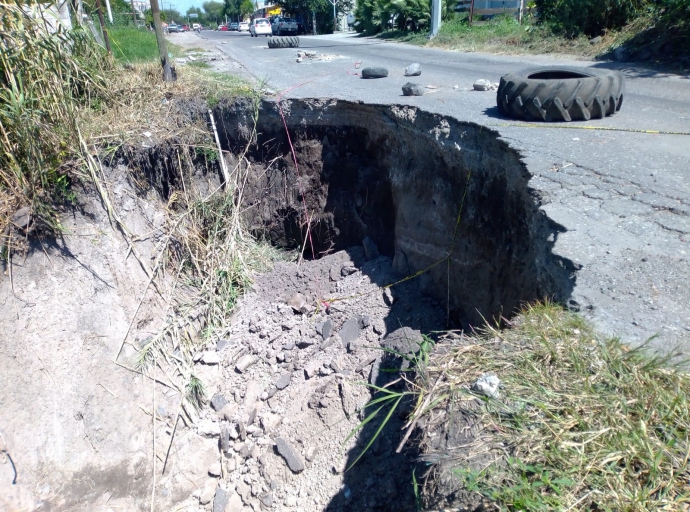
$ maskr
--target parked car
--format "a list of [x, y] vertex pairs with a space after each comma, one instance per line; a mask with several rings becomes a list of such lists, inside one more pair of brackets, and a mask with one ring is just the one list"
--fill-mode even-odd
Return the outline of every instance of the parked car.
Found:
[[225, 25], [219, 25], [217, 29], [217, 30], [222, 31], [228, 31], [228, 27]]
[[244, 21], [242, 22], [240, 22], [238, 28], [238, 32], [247, 31], [249, 31], [249, 23]]
[[239, 27], [239, 22], [231, 22], [229, 26], [229, 30], [233, 31], [237, 31]]
[[267, 18], [255, 18], [252, 22], [249, 29], [251, 37], [257, 37], [261, 35], [267, 36], [272, 35], [272, 31], [270, 23]]
[[169, 24], [168, 27], [168, 33], [180, 33], [181, 31], [181, 29], [179, 25], [173, 24]]
[[181, 27], [181, 31], [183, 32], [187, 32], [190, 31], [190, 27], [187, 25], [182, 25]]
[[192, 25], [192, 29], [196, 31], [197, 30], [201, 30], [202, 28], [200, 24], [199, 23], [195, 23]]
[[293, 18], [281, 17], [274, 18], [271, 26], [272, 30], [272, 34], [280, 36], [284, 33], [297, 34], [298, 29], [297, 24]]

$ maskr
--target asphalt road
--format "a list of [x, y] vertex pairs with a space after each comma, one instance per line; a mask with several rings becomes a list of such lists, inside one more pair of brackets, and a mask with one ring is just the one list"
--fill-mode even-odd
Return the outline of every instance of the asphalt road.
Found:
[[[529, 184], [541, 194], [545, 212], [567, 230], [558, 237], [554, 252], [581, 265], [572, 297], [585, 315], [594, 320], [600, 329], [637, 344], [655, 336], [650, 345], [668, 351], [680, 346], [686, 353], [690, 346], [690, 135], [668, 135], [575, 128], [583, 125], [634, 130], [690, 132], [690, 78], [619, 63], [577, 61], [546, 56], [501, 56], [430, 49], [343, 34], [300, 38], [300, 48], [313, 50], [330, 60], [296, 62], [297, 49], [267, 49], [267, 38], [252, 38], [246, 33], [205, 31], [198, 35], [183, 34], [185, 45], [216, 48], [235, 60], [238, 70], [264, 82], [284, 98], [328, 97], [389, 104], [407, 104], [491, 127], [521, 153], [533, 177]], [[547, 65], [578, 65], [617, 69], [627, 74], [626, 93], [622, 110], [613, 117], [584, 123], [544, 124], [537, 128], [521, 127], [497, 115], [495, 92], [472, 92], [472, 82], [481, 77], [497, 82], [502, 74], [525, 67]], [[383, 66], [389, 69], [388, 79], [362, 80], [358, 71], [367, 66]], [[432, 87], [423, 97], [402, 97], [401, 86], [409, 81]], [[420, 77], [405, 77], [402, 70], [412, 62], [420, 62], [423, 71]]]

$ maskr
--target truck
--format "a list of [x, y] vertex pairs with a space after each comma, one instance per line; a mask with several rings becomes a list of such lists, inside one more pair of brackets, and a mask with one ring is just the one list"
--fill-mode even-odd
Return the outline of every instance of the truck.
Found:
[[290, 34], [297, 34], [298, 28], [297, 24], [295, 19], [281, 16], [277, 16], [271, 19], [271, 24], [272, 34], [280, 36], [285, 33]]

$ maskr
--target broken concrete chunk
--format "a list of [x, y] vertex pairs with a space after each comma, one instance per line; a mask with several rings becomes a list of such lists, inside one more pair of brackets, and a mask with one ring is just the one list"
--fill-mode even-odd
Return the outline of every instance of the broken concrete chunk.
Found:
[[286, 440], [280, 437], [275, 439], [278, 452], [285, 460], [289, 468], [294, 472], [302, 472], [305, 468], [305, 464], [297, 450]]
[[359, 321], [356, 319], [348, 319], [343, 325], [338, 333], [341, 339], [343, 346], [348, 346], [350, 342], [355, 340], [359, 337], [360, 331]]
[[205, 484], [202, 492], [199, 498], [200, 505], [205, 505], [211, 502], [215, 495], [217, 487], [217, 479], [208, 479]]
[[213, 395], [210, 402], [212, 407], [215, 411], [220, 411], [222, 410], [224, 406], [228, 404], [228, 401], [222, 394], [218, 393]]
[[290, 383], [291, 379], [291, 375], [289, 374], [283, 374], [277, 380], [275, 385], [277, 389], [281, 390], [287, 387]]
[[377, 245], [370, 237], [366, 237], [362, 242], [364, 250], [366, 260], [371, 260], [375, 259], [379, 257], [379, 251]]
[[491, 89], [491, 85], [492, 85], [490, 81], [485, 79], [479, 79], [474, 82], [473, 86], [474, 90], [479, 91], [487, 91]]
[[499, 390], [500, 380], [495, 373], [490, 372], [482, 375], [471, 385], [471, 390], [486, 397], [497, 399], [500, 395]]
[[236, 365], [236, 370], [241, 373], [247, 370], [248, 367], [255, 362], [255, 358], [250, 354], [246, 354], [239, 359]]
[[221, 475], [221, 466], [220, 462], [214, 462], [209, 466], [208, 471], [209, 476], [218, 477]]
[[201, 362], [208, 365], [218, 365], [221, 361], [220, 355], [215, 351], [206, 351], [201, 358]]
[[407, 67], [404, 72], [405, 76], [417, 76], [421, 75], [422, 69], [420, 64], [418, 63], [413, 63]]
[[225, 419], [227, 421], [232, 421], [233, 418], [238, 408], [236, 404], [226, 403], [221, 409], [218, 413], [218, 415], [221, 419]]
[[219, 352], [225, 349], [226, 348], [234, 346], [234, 342], [228, 339], [221, 339], [217, 341], [216, 346], [216, 351]]
[[408, 82], [402, 86], [402, 91], [404, 96], [424, 96], [424, 89], [421, 85], [412, 83], [413, 82]]
[[295, 312], [300, 313], [305, 313], [309, 310], [307, 302], [306, 297], [300, 293], [296, 293], [286, 302]]
[[357, 268], [350, 263], [345, 265], [341, 268], [341, 276], [346, 277], [356, 272], [357, 272]]

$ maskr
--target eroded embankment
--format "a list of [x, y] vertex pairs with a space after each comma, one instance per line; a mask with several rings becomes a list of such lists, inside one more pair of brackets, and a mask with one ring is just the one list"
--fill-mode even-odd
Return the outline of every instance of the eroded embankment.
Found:
[[[375, 241], [382, 253], [394, 257], [394, 268], [402, 275], [411, 275], [425, 269], [430, 269], [418, 278], [422, 291], [448, 303], [452, 320], [465, 325], [512, 314], [522, 302], [548, 298], [565, 301], [572, 289], [574, 277], [570, 263], [554, 257], [550, 251], [560, 229], [539, 210], [539, 200], [528, 188], [529, 173], [518, 155], [493, 130], [405, 106], [385, 106], [330, 100], [282, 101], [283, 119], [276, 103], [263, 101], [258, 108], [256, 144], [250, 147], [248, 157], [263, 169], [252, 178], [245, 196], [251, 207], [246, 214], [252, 231], [267, 237], [278, 246], [294, 247], [304, 240], [308, 217], [310, 238], [316, 255], [358, 244], [367, 236]], [[222, 103], [216, 108], [221, 139], [230, 151], [237, 154], [246, 148], [254, 126], [254, 109], [244, 101]], [[294, 167], [291, 144], [300, 169]]]

